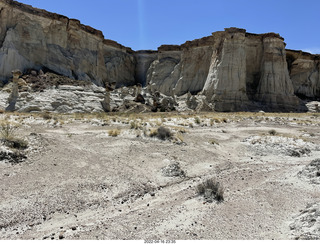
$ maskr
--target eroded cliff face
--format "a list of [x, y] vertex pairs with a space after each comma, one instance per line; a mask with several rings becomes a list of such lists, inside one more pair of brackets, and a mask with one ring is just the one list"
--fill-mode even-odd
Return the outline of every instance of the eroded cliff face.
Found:
[[198, 94], [201, 98], [206, 110], [225, 111], [259, 110], [274, 111], [302, 111], [306, 109], [299, 98], [320, 99], [320, 74], [319, 56], [292, 50], [285, 50], [284, 39], [276, 33], [258, 34], [247, 33], [245, 29], [229, 28], [214, 33], [210, 36], [187, 42], [181, 45], [163, 45], [156, 51], [134, 51], [111, 40], [105, 40], [102, 32], [81, 24], [78, 20], [70, 19], [64, 16], [37, 9], [11, 0], [0, 0], [0, 80], [8, 80], [11, 76], [11, 70], [18, 69], [25, 71], [31, 69], [45, 69], [78, 80], [91, 81], [99, 86], [112, 85], [118, 87], [136, 85], [149, 86], [151, 92], [157, 91], [169, 96], [179, 96], [188, 93], [188, 100], [199, 100], [190, 97], [190, 93], [194, 95]]
[[248, 97], [246, 93], [246, 43], [245, 30], [241, 29], [228, 29], [220, 39], [219, 48], [214, 51], [211, 61], [210, 69], [203, 90], [203, 94], [206, 95], [208, 101], [212, 102], [214, 105], [214, 109], [218, 111], [228, 111], [247, 110], [248, 102]]
[[307, 53], [301, 51], [287, 50], [287, 58], [288, 68], [293, 85], [295, 94], [302, 97], [302, 98], [306, 97], [312, 99], [320, 99], [320, 55], [314, 55]]
[[304, 109], [295, 93], [294, 85], [289, 75], [284, 39], [274, 32], [260, 35], [247, 33], [245, 29], [228, 28], [223, 32], [215, 32], [211, 36], [173, 47], [168, 46], [160, 47], [158, 51], [158, 57], [151, 65], [148, 72], [148, 83], [153, 84], [163, 93], [181, 95], [187, 92], [195, 93], [199, 92], [206, 97], [207, 102], [211, 104], [212, 109], [219, 111], [232, 111], [262, 109], [272, 111], [299, 111]]
[[102, 32], [81, 24], [78, 20], [70, 19], [60, 15], [51, 13], [9, 0], [0, 0], [0, 79], [5, 80], [11, 77], [11, 73], [12, 69], [16, 69], [25, 70], [29, 68], [36, 69], [45, 68], [65, 76], [82, 80], [90, 80], [99, 85], [103, 85], [106, 83], [117, 83], [126, 85], [134, 83], [135, 59], [131, 56], [132, 50], [124, 47], [115, 42], [104, 39]]

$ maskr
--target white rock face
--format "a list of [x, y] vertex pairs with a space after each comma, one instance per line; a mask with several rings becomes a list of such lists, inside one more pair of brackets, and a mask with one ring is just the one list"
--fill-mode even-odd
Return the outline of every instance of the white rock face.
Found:
[[156, 89], [165, 94], [171, 94], [182, 95], [190, 92], [194, 94], [199, 93], [205, 95], [208, 104], [213, 104], [212, 108], [217, 111], [257, 110], [262, 109], [266, 111], [302, 111], [307, 109], [300, 104], [300, 100], [294, 94], [294, 87], [289, 75], [284, 40], [277, 34], [271, 33], [258, 35], [247, 33], [244, 29], [228, 28], [223, 32], [217, 32], [208, 37], [186, 43], [180, 46], [161, 46], [158, 51], [158, 58], [150, 65], [146, 83], [154, 85]]
[[215, 105], [215, 110], [220, 111], [232, 111], [246, 109], [248, 98], [246, 94], [246, 58], [245, 31], [237, 32], [230, 31], [226, 33], [226, 35], [222, 43], [222, 51], [216, 50], [213, 55], [209, 72], [205, 85], [203, 89], [203, 94], [207, 96], [207, 100], [212, 101]]
[[295, 94], [305, 97], [311, 98], [311, 99], [320, 97], [320, 55], [313, 55], [299, 51], [287, 50], [287, 59], [289, 63], [289, 69], [290, 75], [293, 85]]
[[124, 47], [112, 41], [105, 40], [101, 32], [87, 26], [81, 25], [78, 20], [70, 19], [66, 17], [30, 7], [16, 2], [1, 0], [0, 5], [1, 12], [0, 19], [0, 40], [4, 40], [0, 44], [0, 80], [7, 80], [11, 75], [12, 69], [18, 69], [25, 71], [30, 68], [36, 69], [45, 68], [65, 76], [81, 80], [92, 81], [98, 85], [103, 85], [109, 83], [118, 83], [118, 85], [129, 85], [135, 82], [134, 74], [135, 66], [135, 58], [131, 55], [132, 50]]
[[263, 54], [261, 72], [261, 76], [258, 87], [257, 92], [257, 100], [261, 102], [268, 107], [271, 111], [279, 109], [282, 110], [295, 110], [299, 105], [299, 100], [294, 94], [293, 85], [288, 72], [286, 59], [285, 46], [282, 39], [271, 37], [267, 37], [263, 39]]
[[[272, 33], [262, 34], [255, 34], [247, 33], [245, 29], [230, 28], [214, 33], [210, 36], [187, 42], [181, 45], [163, 45], [156, 51], [139, 51], [135, 52], [113, 41], [104, 39], [102, 32], [81, 24], [78, 20], [71, 19], [10, 0], [0, 0], [0, 81], [7, 82], [11, 77], [11, 70], [20, 69], [25, 75], [29, 69], [49, 71], [77, 80], [88, 81], [92, 82], [98, 86], [108, 86], [117, 88], [139, 84], [145, 87], [149, 87], [151, 93], [158, 91], [167, 96], [181, 96], [190, 92], [192, 95], [205, 96], [205, 102], [201, 96], [201, 103], [206, 110], [211, 109], [218, 111], [262, 110], [267, 111], [304, 111], [308, 109], [296, 96], [307, 97], [314, 100], [320, 99], [320, 56], [290, 50], [286, 53], [284, 39], [277, 34]], [[68, 104], [61, 104], [72, 109]], [[69, 109], [62, 106], [62, 111]], [[91, 102], [86, 103], [91, 106]]]
[[73, 113], [77, 112], [81, 113], [86, 112], [104, 112], [101, 103], [104, 98], [104, 94], [95, 92], [90, 88], [83, 89], [83, 87], [69, 86], [62, 86], [57, 89], [47, 89], [42, 92], [35, 92], [23, 94], [17, 102], [16, 107], [18, 112], [30, 112], [43, 111], [65, 113]]

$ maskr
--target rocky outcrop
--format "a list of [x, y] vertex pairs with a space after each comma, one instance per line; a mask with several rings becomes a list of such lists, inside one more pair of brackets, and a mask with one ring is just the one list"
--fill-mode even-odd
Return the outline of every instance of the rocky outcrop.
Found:
[[214, 52], [212, 56], [210, 69], [203, 90], [203, 94], [206, 95], [207, 99], [213, 103], [216, 111], [228, 111], [247, 110], [248, 102], [248, 98], [246, 92], [246, 44], [245, 29], [238, 29], [230, 28], [232, 29], [227, 29], [223, 36], [221, 36], [219, 46]]
[[294, 111], [298, 109], [300, 104], [299, 99], [294, 95], [294, 91], [292, 82], [289, 76], [289, 73], [287, 67], [286, 58], [285, 45], [280, 37], [270, 37], [268, 36], [263, 38], [262, 42], [263, 44], [263, 49], [262, 64], [260, 72], [261, 72], [261, 77], [259, 81], [257, 92], [257, 100], [267, 107], [269, 111]]
[[135, 59], [132, 55], [132, 50], [109, 40], [105, 40], [102, 32], [81, 24], [78, 20], [70, 19], [64, 16], [33, 8], [30, 6], [9, 0], [0, 0], [0, 80], [7, 80], [11, 75], [12, 69], [19, 69], [25, 72], [28, 68], [37, 69], [46, 69], [71, 78], [91, 81], [98, 85], [103, 85], [116, 82], [120, 85], [129, 85], [134, 84]]
[[258, 35], [247, 33], [245, 29], [228, 28], [223, 32], [214, 32], [212, 36], [186, 43], [180, 46], [161, 46], [158, 51], [158, 57], [151, 65], [148, 72], [147, 82], [156, 86], [159, 91], [167, 95], [171, 94], [182, 95], [188, 92], [195, 94], [199, 92], [206, 96], [207, 102], [212, 104], [212, 108], [217, 111], [233, 111], [263, 109], [269, 111], [300, 111], [305, 109], [300, 103], [299, 99], [294, 95], [294, 88], [288, 72], [284, 39], [277, 34], [271, 33]]
[[[70, 19], [64, 16], [52, 13], [10, 0], [0, 0], [0, 80], [6, 82], [10, 80], [12, 70], [19, 69], [25, 73], [30, 69], [54, 73], [85, 82], [93, 82], [96, 86], [101, 86], [118, 88], [140, 84], [148, 90], [148, 94], [153, 97], [158, 92], [167, 97], [171, 101], [162, 103], [162, 107], [155, 101], [157, 110], [166, 110], [163, 104], [170, 104], [169, 110], [173, 109], [175, 98], [189, 93], [187, 104], [200, 110], [231, 111], [255, 110], [276, 111], [303, 111], [307, 109], [299, 98], [320, 99], [320, 74], [319, 55], [313, 55], [299, 51], [285, 50], [284, 39], [278, 34], [273, 33], [261, 34], [247, 33], [245, 29], [229, 28], [214, 33], [210, 36], [187, 42], [181, 45], [161, 45], [157, 51], [134, 51], [111, 40], [105, 40], [102, 32], [81, 24], [78, 20]], [[112, 98], [105, 94], [102, 101], [98, 101], [105, 111], [112, 110]], [[148, 98], [141, 94], [138, 100], [147, 102]], [[122, 94], [122, 99], [127, 96]]]
[[320, 99], [320, 55], [314, 55], [305, 52], [292, 50], [287, 50], [287, 58], [288, 68], [293, 85], [295, 94], [303, 98], [306, 97], [312, 99]]
[[8, 104], [10, 104], [6, 107], [6, 111], [11, 112], [15, 111], [15, 107], [17, 100], [19, 96], [19, 92], [18, 88], [19, 78], [22, 74], [20, 70], [14, 70], [16, 71], [12, 71], [13, 77], [12, 86], [12, 90], [10, 95], [8, 99]]
[[188, 42], [180, 46], [167, 46], [169, 45], [161, 46], [158, 50], [158, 57], [151, 65], [147, 74], [147, 84], [154, 84], [160, 92], [168, 95], [175, 94], [179, 96], [189, 92], [194, 94], [202, 90], [208, 74], [213, 48], [210, 44], [214, 44], [215, 38], [209, 37], [202, 43], [199, 39], [192, 42]]

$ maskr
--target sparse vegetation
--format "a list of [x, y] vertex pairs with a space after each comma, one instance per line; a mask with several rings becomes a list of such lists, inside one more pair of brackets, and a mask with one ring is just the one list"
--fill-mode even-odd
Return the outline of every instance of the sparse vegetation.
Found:
[[48, 112], [43, 112], [42, 114], [41, 112], [41, 117], [46, 120], [48, 120], [52, 119], [52, 115]]
[[160, 126], [157, 130], [157, 137], [162, 140], [171, 139], [173, 135], [170, 129], [162, 126]]
[[209, 178], [204, 181], [196, 186], [196, 190], [199, 195], [203, 195], [206, 201], [211, 202], [214, 200], [220, 202], [224, 201], [224, 195], [223, 197], [224, 191], [224, 189], [221, 183], [219, 182], [214, 178]]
[[210, 126], [213, 126], [214, 125], [214, 121], [211, 117], [210, 122]]
[[195, 117], [194, 119], [196, 124], [200, 124], [201, 122], [200, 118], [199, 117]]
[[277, 133], [277, 131], [273, 129], [272, 129], [268, 131], [269, 135], [276, 135]]
[[178, 142], [179, 143], [184, 143], [184, 138], [181, 132], [178, 132], [175, 136], [175, 138]]
[[15, 132], [17, 128], [17, 126], [12, 124], [7, 121], [5, 121], [0, 124], [0, 129], [1, 141], [7, 146], [11, 148], [17, 149], [21, 149], [23, 150], [27, 148], [28, 146], [28, 142], [22, 139], [15, 136]]
[[[150, 137], [156, 137], [158, 134], [158, 129], [154, 128], [151, 128], [149, 134]], [[146, 133], [145, 134], [146, 136]]]
[[121, 134], [121, 131], [118, 129], [111, 129], [113, 130], [109, 130], [108, 133], [109, 136], [116, 137]]
[[131, 121], [130, 124], [130, 129], [135, 129], [136, 130], [144, 128], [143, 127], [139, 122], [135, 121]]
[[149, 136], [152, 137], [156, 137], [162, 140], [171, 139], [172, 139], [173, 135], [173, 134], [170, 129], [162, 126], [161, 125], [158, 129], [152, 128], [150, 130]]
[[1, 139], [7, 140], [13, 137], [16, 129], [17, 128], [16, 126], [12, 124], [7, 121], [2, 121], [0, 124], [0, 131]]

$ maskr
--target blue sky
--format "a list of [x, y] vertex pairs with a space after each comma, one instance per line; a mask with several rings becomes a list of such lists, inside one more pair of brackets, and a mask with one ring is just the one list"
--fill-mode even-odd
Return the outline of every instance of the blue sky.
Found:
[[148, 49], [155, 49], [163, 44], [181, 44], [188, 40], [209, 36], [213, 32], [223, 30], [227, 27], [234, 27], [245, 28], [248, 32], [257, 33], [275, 32], [284, 37], [287, 44], [287, 48], [308, 51], [314, 53], [320, 53], [320, 0], [218, 0], [19, 0], [24, 3], [69, 17], [79, 19], [83, 24], [91, 26], [102, 31], [106, 39], [112, 39], [135, 50]]

